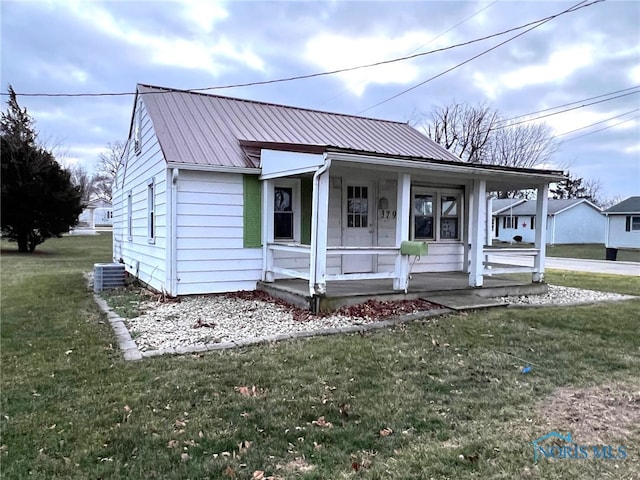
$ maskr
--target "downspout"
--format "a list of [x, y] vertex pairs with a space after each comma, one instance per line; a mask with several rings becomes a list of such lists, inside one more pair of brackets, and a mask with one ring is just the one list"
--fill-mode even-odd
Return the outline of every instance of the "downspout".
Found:
[[177, 294], [177, 185], [179, 174], [179, 168], [173, 168], [171, 173], [170, 196], [170, 201], [168, 207], [170, 210], [169, 214], [170, 222], [168, 249], [169, 267], [169, 293], [175, 297]]
[[327, 171], [331, 164], [331, 160], [324, 152], [324, 164], [314, 173], [312, 183], [312, 217], [314, 220], [311, 225], [311, 241], [310, 264], [309, 287], [309, 292], [312, 297], [318, 293], [325, 293], [323, 292], [316, 292], [316, 264], [318, 252], [317, 253], [318, 217], [317, 211], [319, 202], [319, 177]]

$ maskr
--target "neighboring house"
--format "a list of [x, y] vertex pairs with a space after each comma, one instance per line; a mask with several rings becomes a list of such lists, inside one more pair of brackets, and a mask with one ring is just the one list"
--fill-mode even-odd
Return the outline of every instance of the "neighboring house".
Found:
[[640, 196], [632, 196], [604, 211], [607, 221], [606, 248], [627, 248], [640, 249]]
[[97, 227], [112, 227], [113, 223], [112, 217], [113, 215], [113, 210], [111, 202], [103, 198], [100, 198], [89, 201], [87, 205], [79, 217], [79, 221], [77, 229], [94, 229]]
[[[549, 244], [570, 244], [605, 243], [606, 218], [602, 214], [601, 209], [586, 199], [549, 199], [546, 226], [547, 233], [546, 238]], [[493, 207], [494, 216], [493, 227], [495, 238], [501, 241], [512, 242], [515, 236], [521, 236], [523, 242], [534, 243], [537, 225], [536, 206], [535, 200], [493, 200]]]
[[[129, 136], [114, 186], [114, 230], [113, 259], [125, 264], [127, 271], [154, 288], [175, 295], [251, 290], [260, 282], [292, 277], [308, 282], [310, 295], [322, 295], [329, 280], [389, 279], [396, 291], [407, 288], [410, 259], [401, 253], [401, 242], [409, 240], [428, 242], [429, 252], [411, 267], [413, 272], [466, 271], [471, 286], [482, 286], [485, 270], [484, 231], [488, 191], [533, 188], [539, 193], [538, 209], [546, 215], [548, 185], [563, 178], [562, 172], [467, 164], [405, 123], [372, 119], [138, 84], [133, 107]], [[544, 268], [544, 229], [538, 238], [534, 280], [541, 281]]]

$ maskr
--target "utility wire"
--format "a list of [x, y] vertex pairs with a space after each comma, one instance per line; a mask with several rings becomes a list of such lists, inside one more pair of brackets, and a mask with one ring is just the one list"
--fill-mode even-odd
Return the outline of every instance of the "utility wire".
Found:
[[604, 127], [572, 138], [568, 139], [558, 143], [558, 145], [564, 144], [577, 139], [590, 135], [609, 129], [640, 118], [640, 115], [636, 115], [636, 116], [609, 126]]
[[[515, 38], [563, 14], [572, 12], [606, 0], [596, 0], [589, 4], [579, 6], [587, 0], [583, 1], [563, 12], [537, 20], [493, 34], [457, 44], [429, 51], [363, 65], [309, 74], [262, 81], [250, 82], [183, 90], [189, 92], [199, 92], [270, 84], [286, 82], [331, 75], [388, 64], [404, 61], [469, 45], [520, 30], [534, 25], [534, 27], [508, 40]], [[16, 93], [17, 96], [30, 97], [90, 97], [113, 96], [133, 96], [137, 92], [105, 92], [102, 93]], [[166, 93], [173, 92], [178, 89], [168, 89]], [[0, 95], [5, 96], [9, 94], [1, 91]], [[503, 44], [498, 44], [494, 49]]]
[[583, 130], [608, 121], [612, 120], [640, 111], [640, 108], [636, 108], [638, 109], [631, 110], [621, 114], [587, 125], [573, 130], [556, 135], [554, 138], [556, 138], [570, 134], [578, 131]]
[[640, 89], [636, 91], [627, 93], [619, 95], [613, 97], [584, 104], [562, 110], [544, 115], [508, 124], [505, 124], [495, 127], [494, 130], [498, 130], [529, 122], [556, 115], [575, 110], [589, 106], [602, 103], [616, 99], [640, 93]]
[[[410, 55], [420, 50], [459, 26], [465, 23], [471, 19], [478, 15], [495, 4], [499, 0], [494, 0], [494, 1], [471, 15], [465, 18], [443, 32], [429, 40], [428, 42], [408, 52], [407, 55]], [[344, 95], [350, 88], [345, 88], [337, 94], [320, 104], [318, 108], [321, 108], [336, 99]], [[367, 81], [363, 81], [359, 82], [359, 86], [363, 84]]]
[[497, 123], [503, 123], [508, 122], [512, 120], [538, 114], [572, 105], [585, 101], [591, 100], [608, 96], [640, 88], [640, 84], [635, 86], [631, 87], [595, 96], [586, 98], [579, 100], [556, 106], [524, 114], [519, 115], [506, 119], [501, 120]]
[[584, 0], [570, 8], [537, 22], [532, 26], [526, 29], [525, 31], [513, 36], [478, 54], [428, 79], [418, 83], [396, 94], [365, 109], [358, 112], [357, 114], [361, 114], [388, 102], [405, 94], [450, 72], [482, 56], [519, 37], [529, 32], [558, 17], [568, 13], [572, 13], [580, 9], [602, 2], [603, 0], [596, 0], [585, 5], [586, 0]]

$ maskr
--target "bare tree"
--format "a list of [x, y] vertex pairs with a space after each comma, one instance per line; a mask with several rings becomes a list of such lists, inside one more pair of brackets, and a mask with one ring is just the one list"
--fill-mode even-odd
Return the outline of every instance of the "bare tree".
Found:
[[117, 173], [122, 161], [122, 155], [124, 151], [124, 144], [117, 141], [107, 144], [107, 151], [100, 154], [98, 158], [98, 168], [94, 180], [96, 191], [99, 196], [111, 201], [112, 199], [112, 189]]
[[472, 163], [484, 163], [486, 148], [490, 141], [498, 121], [498, 113], [485, 104], [473, 106], [455, 103], [448, 106], [435, 108], [431, 115], [430, 119], [426, 121], [424, 127], [429, 137], [458, 156], [464, 161]]
[[493, 132], [483, 155], [483, 163], [504, 166], [526, 168], [533, 168], [549, 162], [556, 148], [556, 144], [554, 140], [551, 127], [543, 123], [536, 124], [522, 124], [502, 127]]
[[83, 205], [86, 205], [94, 197], [96, 192], [95, 188], [94, 177], [90, 176], [85, 168], [79, 164], [71, 164], [63, 168], [68, 171], [70, 175], [70, 179], [72, 184], [80, 189], [81, 193], [81, 200]]

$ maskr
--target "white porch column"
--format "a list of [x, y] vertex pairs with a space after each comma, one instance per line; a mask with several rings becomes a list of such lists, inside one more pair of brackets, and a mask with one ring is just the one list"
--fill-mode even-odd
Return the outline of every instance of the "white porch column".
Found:
[[471, 242], [469, 255], [470, 262], [469, 285], [473, 287], [481, 287], [483, 284], [483, 275], [484, 267], [483, 263], [484, 257], [483, 253], [484, 243], [483, 226], [486, 216], [486, 180], [482, 179], [474, 180], [471, 194], [470, 231], [471, 233], [470, 238]]
[[492, 246], [493, 236], [493, 230], [492, 226], [493, 215], [492, 213], [493, 209], [493, 204], [494, 196], [490, 195], [487, 199], [486, 214], [486, 236], [485, 245]]
[[262, 280], [266, 282], [274, 282], [273, 266], [274, 262], [273, 255], [273, 251], [268, 248], [268, 243], [272, 241], [274, 237], [273, 231], [274, 227], [273, 204], [274, 206], [273, 191], [273, 180], [262, 180], [262, 187], [261, 197], [262, 205], [261, 204], [262, 211], [262, 229], [261, 227], [263, 257], [262, 274]]
[[[409, 235], [411, 215], [410, 189], [411, 185], [411, 178], [410, 174], [404, 173], [398, 173], [397, 190], [396, 215], [396, 239], [395, 244], [397, 248], [400, 248], [402, 241], [409, 240]], [[399, 251], [395, 263], [395, 274], [393, 282], [393, 290], [404, 290], [408, 287], [409, 261], [407, 255], [401, 255]]]
[[91, 229], [95, 229], [95, 210], [96, 209], [92, 208], [90, 210], [90, 218], [89, 225]]
[[546, 183], [538, 186], [536, 204], [536, 217], [535, 246], [538, 252], [534, 259], [534, 263], [533, 282], [540, 282], [544, 281], [544, 275], [546, 255], [546, 231], [548, 207], [548, 195], [549, 187]]
[[322, 294], [326, 293], [326, 266], [328, 227], [329, 197], [329, 167], [317, 177], [317, 185], [314, 185], [314, 190], [317, 186], [317, 191], [312, 192], [315, 199], [317, 197], [317, 202], [312, 210], [311, 245], [310, 268], [315, 269], [315, 275], [310, 276], [310, 294]]

